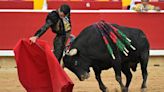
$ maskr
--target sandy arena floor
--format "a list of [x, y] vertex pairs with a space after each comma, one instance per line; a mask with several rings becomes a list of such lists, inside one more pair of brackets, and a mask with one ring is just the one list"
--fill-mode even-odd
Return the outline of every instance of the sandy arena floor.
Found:
[[[0, 57], [0, 92], [26, 92], [19, 82], [17, 74], [17, 69], [14, 67], [16, 66], [13, 57]], [[150, 59], [148, 67], [148, 71], [149, 73], [147, 85], [148, 87], [146, 91], [147, 92], [164, 92], [164, 57], [154, 57]], [[69, 70], [65, 69], [65, 70], [75, 84], [73, 92], [101, 92], [99, 89], [97, 81], [95, 79], [93, 71], [91, 71], [90, 75], [91, 75], [89, 79], [82, 82], [78, 80], [76, 76], [71, 72]], [[109, 91], [110, 92], [121, 92], [119, 86], [114, 77], [114, 74], [113, 69], [110, 69], [102, 72], [102, 78], [106, 86], [108, 87]], [[133, 77], [132, 82], [130, 86], [130, 92], [141, 92], [140, 88], [142, 80], [140, 65], [138, 65], [137, 71], [133, 73]], [[123, 75], [123, 80], [125, 80], [125, 78]]]

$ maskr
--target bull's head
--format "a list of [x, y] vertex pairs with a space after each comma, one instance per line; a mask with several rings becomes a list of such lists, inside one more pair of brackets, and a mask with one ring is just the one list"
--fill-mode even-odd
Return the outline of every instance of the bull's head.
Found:
[[72, 49], [66, 53], [64, 57], [63, 56], [63, 60], [65, 67], [66, 67], [74, 73], [75, 73], [75, 74], [79, 79], [80, 80], [82, 81], [88, 78], [89, 78], [89, 64], [87, 64], [84, 58], [86, 57], [84, 57], [80, 54], [80, 50], [79, 52], [78, 50], [74, 48], [75, 49]]

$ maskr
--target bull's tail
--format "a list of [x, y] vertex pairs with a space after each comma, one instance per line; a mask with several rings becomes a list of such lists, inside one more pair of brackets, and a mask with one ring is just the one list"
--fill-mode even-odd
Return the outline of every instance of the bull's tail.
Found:
[[142, 73], [143, 80], [141, 88], [146, 88], [146, 83], [148, 75], [147, 68], [148, 63], [149, 59], [149, 50], [146, 50], [142, 51], [140, 58], [141, 56], [140, 61], [140, 62]]

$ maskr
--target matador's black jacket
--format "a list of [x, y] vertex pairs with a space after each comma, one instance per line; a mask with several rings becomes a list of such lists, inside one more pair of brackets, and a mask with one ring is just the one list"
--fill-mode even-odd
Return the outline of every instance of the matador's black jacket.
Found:
[[[60, 61], [62, 57], [64, 48], [65, 48], [66, 34], [66, 33], [72, 31], [70, 30], [66, 32], [63, 21], [59, 16], [58, 12], [57, 11], [53, 11], [51, 12], [47, 15], [46, 22], [35, 34], [35, 36], [39, 37], [43, 35], [47, 30], [49, 27], [51, 28], [53, 33], [56, 33], [56, 37], [55, 37], [53, 42], [54, 46], [54, 50], [53, 52], [57, 58], [59, 62], [60, 62]], [[70, 24], [70, 19], [68, 16], [68, 20]]]

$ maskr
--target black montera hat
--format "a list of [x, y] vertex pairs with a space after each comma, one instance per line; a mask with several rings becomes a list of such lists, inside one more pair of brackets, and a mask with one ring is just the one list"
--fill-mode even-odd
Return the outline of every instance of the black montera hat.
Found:
[[64, 13], [65, 15], [70, 14], [70, 6], [66, 4], [64, 4], [60, 6], [60, 11]]

